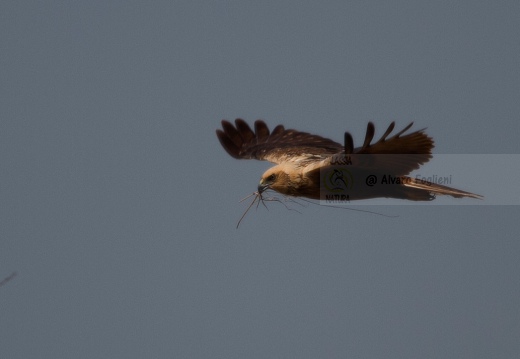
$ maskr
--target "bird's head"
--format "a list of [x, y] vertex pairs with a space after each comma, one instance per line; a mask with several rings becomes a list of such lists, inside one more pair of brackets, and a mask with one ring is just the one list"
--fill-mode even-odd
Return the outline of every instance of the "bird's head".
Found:
[[276, 191], [283, 194], [289, 194], [290, 181], [289, 174], [284, 170], [282, 166], [278, 165], [267, 170], [262, 176], [258, 186], [258, 192], [261, 193], [269, 189]]

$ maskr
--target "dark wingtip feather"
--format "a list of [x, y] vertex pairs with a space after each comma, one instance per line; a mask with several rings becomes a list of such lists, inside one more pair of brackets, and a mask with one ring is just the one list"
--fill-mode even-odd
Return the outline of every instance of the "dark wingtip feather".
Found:
[[375, 132], [375, 127], [373, 123], [371, 122], [369, 122], [367, 126], [367, 129], [365, 139], [362, 147], [365, 148], [369, 146], [374, 136]]
[[383, 135], [380, 140], [381, 142], [385, 141], [387, 136], [392, 132], [395, 126], [395, 122], [393, 120], [389, 126], [386, 131]]
[[248, 142], [252, 140], [255, 136], [254, 132], [251, 129], [247, 123], [242, 119], [236, 119], [235, 122], [236, 128], [244, 141], [244, 142]]
[[[411, 122], [411, 123], [404, 128], [404, 129], [397, 133], [394, 137], [397, 138], [413, 126], [414, 122]], [[420, 132], [419, 130], [418, 132]]]
[[242, 142], [242, 138], [236, 128], [229, 122], [225, 120], [222, 120], [221, 122], [223, 130], [223, 131], [230, 140], [235, 143], [236, 146], [240, 146]]
[[238, 159], [239, 157], [240, 148], [232, 141], [228, 135], [228, 134], [221, 130], [217, 129], [216, 132], [218, 139], [222, 146], [230, 156], [231, 156]]
[[285, 127], [282, 125], [277, 125], [273, 130], [267, 142], [273, 142], [277, 140], [279, 135], [285, 131]]
[[344, 152], [346, 155], [354, 153], [353, 152], [354, 146], [353, 139], [352, 135], [348, 132], [345, 132], [344, 137]]
[[256, 120], [254, 124], [255, 132], [257, 139], [258, 142], [265, 142], [265, 140], [269, 137], [270, 133], [269, 129], [264, 121], [260, 120]]

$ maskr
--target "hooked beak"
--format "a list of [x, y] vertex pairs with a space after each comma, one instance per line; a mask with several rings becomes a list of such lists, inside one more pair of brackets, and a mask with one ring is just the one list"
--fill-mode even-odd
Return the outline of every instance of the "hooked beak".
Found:
[[263, 179], [261, 179], [259, 184], [258, 187], [258, 191], [260, 194], [264, 192], [265, 190], [269, 188], [269, 185], [264, 183]]

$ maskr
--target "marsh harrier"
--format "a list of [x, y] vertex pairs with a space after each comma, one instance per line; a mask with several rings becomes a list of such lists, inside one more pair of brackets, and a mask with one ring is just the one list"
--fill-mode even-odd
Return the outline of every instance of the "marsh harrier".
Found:
[[254, 124], [254, 131], [243, 119], [236, 119], [234, 125], [226, 120], [222, 120], [222, 130], [216, 130], [219, 141], [229, 155], [237, 159], [252, 159], [269, 161], [276, 164], [263, 174], [258, 185], [258, 195], [269, 189], [287, 196], [321, 199], [329, 198], [339, 192], [347, 195], [348, 201], [384, 197], [420, 201], [428, 201], [434, 199], [436, 195], [448, 195], [459, 198], [464, 197], [481, 198], [481, 196], [422, 179], [406, 176], [412, 171], [429, 161], [434, 143], [432, 139], [424, 133], [424, 129], [405, 134], [412, 126], [413, 122], [390, 137], [396, 123], [391, 124], [377, 142], [372, 143], [375, 132], [375, 126], [369, 121], [362, 146], [354, 148], [352, 136], [346, 131], [344, 138], [344, 145], [320, 136], [285, 128], [281, 125], [276, 126], [271, 132], [264, 121], [258, 119]]

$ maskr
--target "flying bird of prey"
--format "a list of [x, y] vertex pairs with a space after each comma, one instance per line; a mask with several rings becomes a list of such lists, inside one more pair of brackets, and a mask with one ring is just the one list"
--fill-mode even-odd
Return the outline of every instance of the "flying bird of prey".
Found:
[[273, 190], [283, 195], [322, 200], [339, 190], [348, 195], [348, 201], [384, 197], [420, 201], [428, 201], [434, 199], [436, 195], [448, 195], [459, 198], [463, 197], [482, 198], [479, 195], [438, 184], [407, 176], [412, 171], [429, 161], [434, 144], [432, 139], [424, 133], [424, 129], [406, 134], [414, 122], [390, 137], [396, 123], [392, 122], [378, 141], [373, 143], [376, 127], [369, 121], [363, 145], [359, 147], [354, 147], [352, 136], [346, 131], [344, 138], [344, 145], [320, 136], [285, 128], [281, 125], [276, 126], [271, 132], [264, 121], [258, 119], [254, 124], [254, 131], [243, 119], [236, 119], [234, 125], [226, 120], [222, 120], [222, 130], [217, 129], [216, 133], [221, 144], [229, 155], [237, 159], [252, 159], [269, 161], [276, 164], [262, 175], [256, 194], [260, 196], [267, 190]]

